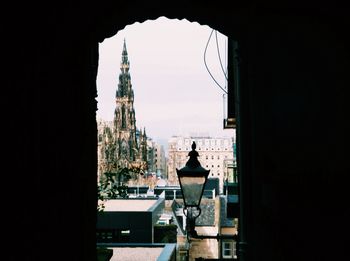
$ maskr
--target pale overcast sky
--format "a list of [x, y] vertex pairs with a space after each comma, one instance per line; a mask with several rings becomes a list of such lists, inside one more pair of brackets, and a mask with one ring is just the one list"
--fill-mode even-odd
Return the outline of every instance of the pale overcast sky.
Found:
[[[97, 117], [106, 120], [113, 120], [115, 105], [115, 93], [117, 89], [123, 43], [125, 37], [130, 65], [131, 84], [134, 91], [134, 104], [137, 128], [146, 128], [146, 134], [154, 140], [166, 140], [175, 135], [187, 135], [193, 133], [206, 133], [213, 137], [233, 137], [233, 129], [223, 129], [224, 106], [223, 97], [224, 92], [218, 87], [210, 76], [205, 66], [204, 59], [204, 52], [212, 29], [208, 26], [190, 22], [186, 20], [168, 19], [163, 16], [155, 20], [149, 20], [143, 23], [136, 23], [127, 26], [112, 37], [104, 40], [99, 47], [99, 67], [97, 79], [98, 97], [98, 106]], [[221, 68], [216, 43], [215, 31], [210, 40], [206, 54], [206, 61], [211, 73], [219, 84], [225, 88], [226, 84], [225, 76]], [[222, 63], [225, 69], [227, 62], [226, 55], [227, 37], [217, 31], [217, 36]]]

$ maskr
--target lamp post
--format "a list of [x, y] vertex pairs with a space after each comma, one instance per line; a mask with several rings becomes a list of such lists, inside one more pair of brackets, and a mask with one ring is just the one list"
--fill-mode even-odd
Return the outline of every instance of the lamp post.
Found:
[[184, 208], [184, 213], [186, 217], [186, 227], [187, 235], [193, 238], [204, 239], [208, 239], [213, 238], [218, 240], [223, 239], [236, 239], [237, 235], [221, 235], [217, 234], [216, 236], [206, 235], [198, 235], [195, 229], [195, 222], [196, 218], [200, 216], [201, 213], [200, 204], [206, 182], [210, 171], [203, 168], [197, 158], [199, 155], [196, 149], [196, 145], [194, 141], [192, 144], [192, 151], [189, 152], [189, 159], [184, 167], [179, 170], [177, 168], [176, 170], [180, 184], [181, 190], [183, 196]]
[[186, 164], [186, 166], [180, 169], [181, 170], [176, 169], [183, 197], [184, 205], [184, 213], [186, 217], [186, 231], [191, 235], [196, 235], [195, 226], [195, 221], [197, 217], [201, 214], [200, 203], [204, 189], [205, 184], [210, 171], [203, 168], [197, 158], [199, 155], [197, 151], [195, 150], [196, 146], [195, 142], [193, 142], [192, 147], [192, 151], [189, 152], [189, 159]]

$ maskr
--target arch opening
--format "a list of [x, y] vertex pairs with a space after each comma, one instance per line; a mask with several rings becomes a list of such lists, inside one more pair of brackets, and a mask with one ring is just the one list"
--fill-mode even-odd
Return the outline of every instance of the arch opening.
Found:
[[[179, 154], [172, 164], [172, 173], [168, 173], [169, 163], [164, 169], [163, 178], [170, 185], [178, 185], [175, 169], [185, 164], [190, 147], [185, 144], [195, 140], [204, 144], [199, 149], [203, 157], [203, 166], [218, 166], [212, 173], [219, 181], [219, 194], [223, 195], [229, 189], [223, 185], [233, 180], [237, 181], [237, 166], [234, 153], [235, 141], [235, 128], [223, 128], [222, 122], [227, 116], [228, 65], [227, 56], [227, 38], [210, 27], [188, 22], [161, 17], [155, 20], [129, 25], [112, 37], [103, 41], [100, 45], [100, 65], [97, 79], [98, 98], [102, 98], [104, 93], [101, 75], [103, 74], [102, 65], [103, 59], [117, 62], [113, 69], [106, 69], [111, 80], [108, 100], [112, 100], [111, 93], [116, 93], [114, 103], [104, 104], [103, 99], [98, 99], [98, 106], [97, 117], [101, 119], [102, 112], [115, 116], [108, 121], [115, 124], [110, 127], [115, 136], [115, 155], [125, 154], [124, 152], [118, 153], [118, 141], [125, 133], [118, 131], [117, 115], [121, 114], [121, 123], [124, 130], [129, 125], [129, 144], [135, 141], [135, 146], [128, 148], [137, 154], [140, 161], [146, 157], [146, 168], [136, 170], [143, 174], [153, 173], [158, 174], [158, 169], [152, 167], [154, 159], [147, 150], [158, 142], [163, 142], [159, 148], [167, 149], [174, 146], [172, 153]], [[115, 48], [114, 54], [109, 53], [104, 56], [101, 47]], [[140, 185], [140, 175], [134, 175], [134, 183], [129, 181], [128, 185]], [[128, 124], [123, 110], [134, 113], [134, 118], [130, 117]], [[106, 171], [101, 168], [101, 160], [99, 157], [99, 178]], [[220, 160], [222, 162], [205, 162], [207, 158]], [[99, 155], [104, 153], [105, 148], [99, 147]], [[163, 144], [173, 137], [174, 143]], [[171, 126], [168, 130], [160, 130], [165, 126]], [[122, 58], [120, 62], [121, 47], [123, 42]], [[126, 93], [127, 85], [132, 95]], [[132, 32], [133, 27], [141, 27], [139, 29]], [[146, 147], [147, 155], [141, 154]], [[121, 166], [121, 164], [110, 162], [115, 166]], [[197, 58], [197, 64], [190, 61]], [[208, 64], [214, 60], [217, 65]], [[126, 77], [128, 83], [122, 85]], [[170, 159], [166, 152], [165, 159]], [[141, 122], [141, 129], [137, 122]], [[169, 32], [164, 31], [165, 26]], [[141, 26], [151, 27], [146, 29]], [[143, 141], [145, 146], [140, 146]], [[143, 101], [139, 97], [145, 97]], [[118, 107], [122, 108], [120, 113]]]

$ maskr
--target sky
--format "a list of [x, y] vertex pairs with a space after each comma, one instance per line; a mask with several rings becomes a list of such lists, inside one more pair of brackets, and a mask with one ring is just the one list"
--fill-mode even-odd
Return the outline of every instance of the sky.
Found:
[[[209, 42], [208, 40], [212, 31], [210, 27], [186, 20], [170, 19], [161, 17], [155, 20], [148, 20], [142, 23], [138, 22], [127, 26], [112, 37], [105, 39], [99, 46], [99, 65], [97, 78], [98, 102], [97, 118], [112, 121], [115, 107], [115, 94], [117, 89], [120, 70], [120, 65], [124, 39], [126, 43], [130, 65], [131, 84], [134, 91], [134, 105], [137, 128], [145, 128], [147, 136], [155, 140], [168, 140], [171, 136], [180, 135], [208, 135], [214, 137], [233, 137], [233, 129], [223, 129], [224, 109], [224, 91], [214, 82], [205, 66], [204, 56], [210, 72], [222, 88], [226, 88], [226, 80], [224, 72], [220, 64], [220, 60], [225, 70], [227, 63], [226, 55], [227, 37], [219, 32], [213, 32]], [[217, 48], [216, 35], [218, 44], [219, 48]]]

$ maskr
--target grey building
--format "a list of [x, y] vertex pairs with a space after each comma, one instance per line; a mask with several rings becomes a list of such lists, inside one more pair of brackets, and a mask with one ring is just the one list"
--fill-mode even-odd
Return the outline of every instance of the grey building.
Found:
[[104, 203], [105, 207], [104, 211], [98, 213], [97, 217], [96, 236], [96, 241], [99, 243], [154, 243], [154, 226], [163, 212], [165, 206], [165, 202], [164, 198], [154, 199], [143, 198], [143, 199], [137, 198], [139, 199], [117, 199], [109, 200]]

